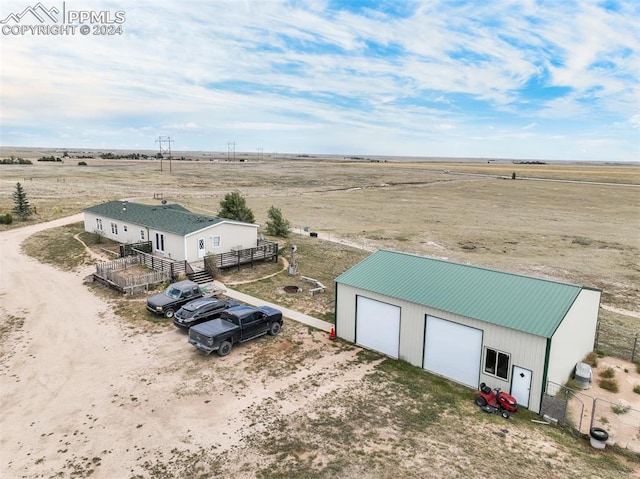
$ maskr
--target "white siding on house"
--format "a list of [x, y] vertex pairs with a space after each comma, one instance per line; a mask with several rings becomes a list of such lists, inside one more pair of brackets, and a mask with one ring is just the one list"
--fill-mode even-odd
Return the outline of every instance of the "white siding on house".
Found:
[[[205, 248], [206, 254], [219, 254], [228, 252], [234, 249], [244, 249], [255, 248], [257, 245], [257, 225], [221, 222], [199, 231], [190, 234], [185, 237], [185, 249], [184, 254], [188, 261], [198, 261], [198, 238], [205, 238]], [[220, 237], [220, 247], [215, 249], [212, 238], [216, 236]]]
[[[84, 231], [95, 233], [99, 231], [104, 237], [120, 243], [136, 243], [140, 241], [140, 228], [131, 224], [96, 215], [92, 213], [84, 212]], [[112, 223], [117, 226], [117, 234], [113, 233]], [[101, 230], [98, 229], [98, 218], [102, 226]]]
[[[175, 234], [154, 230], [150, 230], [149, 234], [152, 245], [153, 254], [180, 261], [184, 259], [183, 253], [184, 249], [183, 244], [183, 237]], [[164, 235], [164, 251], [159, 251], [158, 249], [156, 233]]]
[[577, 362], [581, 362], [585, 355], [593, 350], [600, 302], [601, 291], [582, 289], [580, 293], [551, 340], [551, 347], [547, 379], [558, 384], [564, 384], [570, 377]]

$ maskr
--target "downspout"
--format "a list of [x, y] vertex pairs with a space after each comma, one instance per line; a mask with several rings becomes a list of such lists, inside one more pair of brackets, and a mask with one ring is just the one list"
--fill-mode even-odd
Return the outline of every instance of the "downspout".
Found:
[[547, 338], [545, 356], [542, 381], [543, 380], [539, 399], [538, 408], [540, 411], [542, 404], [543, 399], [546, 391], [548, 373], [551, 345], [552, 338]]

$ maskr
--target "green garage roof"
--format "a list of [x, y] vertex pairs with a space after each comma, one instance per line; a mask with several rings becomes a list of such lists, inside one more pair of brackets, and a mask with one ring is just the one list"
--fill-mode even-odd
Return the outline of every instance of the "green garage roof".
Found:
[[193, 213], [178, 204], [168, 204], [155, 206], [123, 201], [111, 201], [88, 208], [83, 210], [107, 218], [154, 229], [159, 231], [178, 234], [183, 236], [200, 230], [223, 221], [221, 218]]
[[380, 250], [348, 270], [337, 278], [336, 283], [350, 286], [513, 329], [548, 338], [552, 336], [583, 287], [579, 286], [461, 264], [394, 251]]

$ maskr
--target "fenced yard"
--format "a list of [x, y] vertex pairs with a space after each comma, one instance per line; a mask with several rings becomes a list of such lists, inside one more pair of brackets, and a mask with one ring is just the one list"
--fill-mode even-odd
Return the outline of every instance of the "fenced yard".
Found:
[[636, 453], [640, 453], [640, 410], [634, 408], [624, 400], [612, 401], [594, 396], [584, 391], [572, 389], [549, 381], [543, 400], [540, 414], [558, 421], [558, 424], [569, 429], [576, 435], [587, 435], [592, 427], [598, 427], [607, 431], [609, 435], [609, 444], [618, 446]]
[[96, 272], [94, 275], [94, 279], [115, 289], [121, 292], [129, 294], [133, 294], [148, 290], [150, 286], [156, 285], [162, 283], [171, 279], [170, 270], [148, 270], [144, 263], [144, 255], [136, 255], [134, 256], [127, 256], [110, 262], [102, 263], [96, 265]]

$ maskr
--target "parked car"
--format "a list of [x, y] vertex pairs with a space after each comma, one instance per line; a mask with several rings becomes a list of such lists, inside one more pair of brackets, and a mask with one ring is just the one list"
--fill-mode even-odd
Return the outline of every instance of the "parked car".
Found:
[[213, 297], [203, 297], [191, 301], [180, 308], [174, 315], [173, 322], [177, 327], [187, 329], [193, 326], [219, 317], [224, 310], [240, 305], [240, 303], [233, 301], [220, 299]]
[[167, 318], [172, 318], [175, 312], [180, 309], [183, 305], [195, 299], [202, 297], [203, 294], [197, 283], [189, 280], [184, 280], [170, 285], [164, 292], [154, 295], [147, 299], [146, 309], [157, 315], [163, 315]]
[[247, 341], [265, 334], [276, 335], [280, 332], [283, 324], [282, 312], [274, 308], [266, 306], [257, 307], [245, 306], [236, 306], [222, 312], [219, 318], [196, 325], [189, 329], [189, 338], [188, 342], [207, 354], [216, 351], [219, 356], [225, 356], [230, 353], [233, 344]]

